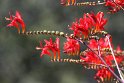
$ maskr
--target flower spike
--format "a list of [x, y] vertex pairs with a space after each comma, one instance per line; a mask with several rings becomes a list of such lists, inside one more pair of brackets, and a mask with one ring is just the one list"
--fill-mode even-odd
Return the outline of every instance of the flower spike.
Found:
[[102, 31], [103, 29], [104, 31], [104, 26], [107, 22], [107, 19], [103, 18], [104, 17], [104, 13], [103, 12], [99, 12], [95, 15], [94, 13], [88, 13], [83, 15], [83, 18], [81, 18], [75, 22], [74, 21], [70, 27], [69, 27], [72, 31], [73, 29], [74, 36], [82, 37], [83, 35], [84, 39], [88, 38], [89, 35], [97, 33]]

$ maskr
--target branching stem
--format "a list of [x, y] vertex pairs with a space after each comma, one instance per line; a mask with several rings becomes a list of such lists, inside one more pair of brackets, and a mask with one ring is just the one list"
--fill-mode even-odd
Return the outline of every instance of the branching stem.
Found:
[[[122, 83], [124, 83], [123, 80], [120, 79], [113, 71], [107, 64], [104, 59], [100, 56], [98, 55], [100, 54], [98, 54], [91, 49], [86, 43], [87, 42], [84, 42], [80, 40], [77, 40], [88, 47], [87, 48], [91, 50], [91, 51], [97, 55], [98, 58], [99, 56], [99, 58], [105, 65], [114, 76]], [[97, 47], [99, 48], [99, 46]], [[100, 51], [101, 50], [99, 50], [99, 51]]]

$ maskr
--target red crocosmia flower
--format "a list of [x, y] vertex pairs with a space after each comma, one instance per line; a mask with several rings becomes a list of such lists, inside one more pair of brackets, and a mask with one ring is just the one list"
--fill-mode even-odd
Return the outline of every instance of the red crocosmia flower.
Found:
[[46, 54], [52, 57], [52, 54], [49, 52], [52, 51], [54, 55], [54, 59], [56, 59], [56, 53], [58, 53], [58, 59], [60, 59], [60, 45], [59, 47], [60, 43], [59, 37], [58, 39], [57, 37], [55, 42], [53, 42], [51, 38], [50, 38], [49, 42], [48, 40], [44, 40], [46, 44], [45, 44], [43, 48], [42, 43], [41, 41], [40, 43], [40, 47], [36, 47], [37, 50], [42, 50], [41, 55], [39, 56], [43, 57], [41, 56]]
[[[103, 18], [104, 17], [104, 13], [103, 12], [98, 12], [95, 16], [94, 13], [88, 14], [89, 17], [89, 16], [93, 23], [94, 23], [95, 30], [96, 32], [99, 32], [99, 31], [104, 30], [104, 25], [107, 23], [107, 19]], [[93, 21], [94, 21], [94, 22]]]
[[98, 70], [98, 71], [95, 76], [94, 78], [100, 83], [102, 83], [106, 80], [111, 80], [109, 79], [114, 78], [112, 74], [108, 69], [105, 68], [103, 69]]
[[98, 42], [97, 44], [97, 41], [95, 39], [91, 39], [89, 42], [88, 46], [93, 49], [98, 49], [98, 44], [99, 42], [100, 48], [101, 49], [109, 48], [109, 44], [106, 38], [100, 38]]
[[95, 39], [91, 39], [89, 42], [88, 46], [93, 49], [97, 49], [98, 47], [97, 41]]
[[[77, 36], [82, 37], [83, 34], [85, 39], [86, 38], [87, 38], [90, 33], [91, 35], [91, 30], [94, 30], [96, 32], [100, 32], [98, 31], [104, 30], [104, 26], [107, 22], [107, 19], [103, 18], [104, 17], [104, 13], [102, 12], [98, 12], [95, 16], [94, 13], [89, 14], [88, 12], [88, 14], [84, 14], [83, 18], [81, 18], [75, 22], [73, 22], [70, 28], [72, 30], [73, 30], [74, 35]], [[94, 27], [96, 28], [93, 28]]]
[[[123, 8], [124, 6], [124, 0], [105, 0], [106, 3], [105, 6], [108, 6], [110, 11], [112, 12], [110, 13], [114, 13], [120, 10], [122, 6]], [[114, 1], [114, 2], [113, 3], [113, 1]]]
[[73, 22], [70, 28], [72, 30], [73, 30], [74, 35], [77, 36], [82, 36], [81, 31], [78, 29], [80, 29], [78, 21], [74, 22]]
[[116, 59], [119, 65], [121, 62], [123, 67], [124, 66], [123, 61], [124, 63], [124, 54], [122, 53], [123, 49], [122, 51], [119, 45], [118, 45], [116, 49], [116, 52], [118, 56], [116, 56]]
[[48, 50], [50, 49], [48, 47], [44, 47], [42, 46], [42, 42], [40, 42], [40, 47], [36, 47], [37, 50], [42, 50], [40, 57], [41, 56], [42, 58], [42, 55], [46, 54], [50, 56], [51, 56], [51, 54]]
[[105, 6], [108, 6], [111, 13], [114, 13], [120, 10], [119, 6], [118, 8], [117, 5], [110, 0], [105, 0], [106, 2]]
[[116, 56], [116, 60], [118, 64], [123, 64], [124, 58], [124, 56]]
[[[103, 57], [105, 58], [104, 59], [109, 66], [115, 65], [114, 59], [112, 55], [107, 55]], [[124, 59], [122, 56], [115, 56], [115, 58], [118, 64], [121, 64]]]
[[116, 3], [121, 6], [123, 7], [124, 5], [124, 0], [115, 0], [115, 4]]
[[121, 53], [122, 51], [119, 45], [118, 45], [116, 49], [117, 54], [118, 53]]
[[81, 60], [82, 60], [88, 64], [92, 64], [90, 63], [97, 64], [101, 64], [102, 62], [101, 61], [93, 52], [89, 51], [87, 52], [86, 53], [86, 54], [82, 56], [80, 56]]
[[10, 18], [6, 18], [6, 20], [10, 20], [11, 22], [6, 26], [11, 27], [16, 27], [18, 29], [18, 33], [20, 33], [20, 25], [22, 29], [22, 33], [26, 32], [25, 31], [25, 27], [26, 27], [24, 22], [22, 18], [20, 13], [18, 12], [20, 11], [16, 11], [16, 12], [15, 16], [14, 16], [10, 14]]
[[84, 14], [83, 18], [81, 18], [75, 22], [73, 22], [70, 28], [70, 29], [74, 31], [74, 35], [77, 36], [81, 37], [83, 34], [85, 39], [86, 37], [87, 39], [87, 35], [88, 36], [90, 31], [89, 31], [92, 25], [92, 22], [90, 18], [86, 16], [88, 15], [86, 14]]
[[80, 50], [80, 46], [78, 41], [73, 39], [67, 38], [67, 40], [64, 44], [64, 48], [62, 49], [64, 49], [64, 53], [67, 53], [69, 55], [78, 55]]

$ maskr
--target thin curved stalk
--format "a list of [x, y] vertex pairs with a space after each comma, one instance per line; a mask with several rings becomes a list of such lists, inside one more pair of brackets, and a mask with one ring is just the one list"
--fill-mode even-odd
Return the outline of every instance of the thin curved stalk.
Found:
[[116, 59], [111, 45], [110, 41], [108, 36], [105, 37], [108, 39], [108, 42], [111, 52], [112, 55], [117, 69], [120, 76], [120, 77], [123, 81], [124, 83], [124, 79], [121, 73], [121, 70], [120, 70]]

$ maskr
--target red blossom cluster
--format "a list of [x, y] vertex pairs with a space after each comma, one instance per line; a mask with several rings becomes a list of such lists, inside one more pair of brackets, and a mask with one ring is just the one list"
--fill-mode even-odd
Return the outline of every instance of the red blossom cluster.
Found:
[[[106, 32], [104, 35], [100, 32], [104, 32], [104, 27], [107, 22], [107, 19], [104, 18], [104, 14], [103, 12], [99, 12], [95, 15], [94, 13], [85, 13], [82, 18], [79, 19], [72, 23], [69, 27], [73, 32], [72, 36], [64, 33], [65, 32], [51, 31], [45, 31], [47, 30], [41, 31], [35, 31], [25, 32], [25, 24], [19, 12], [17, 11], [16, 10], [16, 15], [14, 16], [10, 14], [10, 18], [6, 18], [6, 20], [12, 21], [6, 26], [11, 27], [15, 27], [18, 29], [18, 33], [20, 33], [20, 29], [22, 28], [22, 33], [26, 35], [30, 35], [36, 34], [34, 35], [45, 34], [50, 35], [61, 36], [67, 39], [68, 40], [63, 43], [64, 44], [63, 48], [63, 52], [68, 55], [72, 55], [73, 56], [78, 55], [79, 60], [65, 59], [64, 60], [60, 58], [60, 39], [58, 38], [57, 37], [54, 43], [51, 38], [48, 40], [44, 40], [45, 44], [44, 47], [41, 41], [40, 44], [40, 46], [37, 46], [36, 49], [41, 51], [40, 57], [44, 56], [42, 55], [46, 55], [50, 56], [50, 58], [58, 61], [59, 62], [75, 62], [81, 64], [82, 64], [83, 67], [88, 69], [92, 69], [96, 71], [96, 73], [94, 77], [97, 81], [103, 83], [106, 81], [113, 80], [115, 81], [115, 77], [120, 81], [115, 74], [113, 74], [118, 63], [119, 68], [124, 68], [124, 51], [120, 49], [120, 46], [117, 47], [115, 51], [114, 48], [114, 46], [112, 44], [112, 38], [108, 39]], [[121, 6], [124, 6], [124, 0], [105, 0], [106, 4], [106, 6], [110, 6], [111, 8], [111, 12], [115, 12], [119, 10]], [[66, 4], [66, 3], [70, 4], [72, 2], [74, 5], [76, 0], [61, 0], [61, 4]], [[81, 49], [83, 43], [84, 46], [85, 44], [87, 48], [84, 50], [82, 51]], [[114, 55], [112, 54], [112, 49], [114, 53]], [[115, 61], [116, 59], [117, 63], [116, 65]], [[91, 36], [95, 36], [95, 38], [93, 37]], [[115, 60], [114, 57], [112, 56], [115, 56]]]
[[103, 69], [98, 70], [98, 71], [95, 76], [94, 78], [97, 79], [98, 82], [100, 83], [104, 82], [105, 78], [106, 80], [110, 80], [114, 77], [113, 76], [109, 70], [103, 68]]
[[68, 27], [72, 30], [73, 30], [74, 35], [80, 37], [82, 37], [83, 34], [84, 38], [87, 38], [91, 33], [92, 35], [92, 31], [97, 32], [102, 31], [100, 30], [104, 30], [104, 25], [105, 25], [107, 21], [108, 20], [102, 17], [104, 17], [104, 13], [103, 12], [99, 12], [95, 15], [96, 14], [92, 13], [88, 14], [90, 13], [84, 14], [83, 18], [81, 18], [75, 22], [74, 21], [70, 27]]
[[[80, 18], [79, 21], [73, 22], [70, 28], [70, 29], [74, 31], [74, 36], [76, 37], [65, 36], [67, 40], [64, 44], [63, 49], [65, 54], [74, 56], [77, 55], [81, 57], [79, 57], [82, 62], [81, 63], [83, 66], [84, 67], [88, 69], [92, 69], [96, 71], [96, 75], [93, 77], [99, 82], [103, 82], [112, 80], [115, 81], [114, 76], [111, 72], [106, 65], [107, 64], [113, 72], [116, 67], [116, 65], [110, 49], [109, 42], [112, 46], [112, 49], [114, 49], [112, 44], [112, 40], [111, 36], [108, 42], [107, 34], [105, 37], [101, 37], [100, 39], [93, 39], [85, 40], [86, 43], [87, 41], [87, 46], [91, 48], [90, 49], [88, 48], [84, 51], [83, 51], [80, 49], [81, 45], [79, 44], [80, 40], [80, 37], [81, 39], [83, 34], [84, 36], [84, 38], [91, 36], [94, 36], [94, 32], [95, 33], [96, 33], [100, 32], [104, 30], [104, 25], [106, 24], [107, 20], [108, 19], [103, 18], [104, 14], [103, 12], [98, 12], [95, 16], [94, 13], [88, 14], [84, 14], [83, 18]], [[57, 59], [58, 62], [63, 60], [60, 58], [59, 38], [58, 37], [54, 43], [53, 44], [52, 39], [48, 40], [44, 40], [46, 44], [45, 43], [44, 48], [41, 43], [40, 41], [40, 47], [36, 47], [37, 50], [42, 50], [41, 55], [41, 56], [45, 54], [49, 55], [50, 57], [54, 56], [54, 62]], [[124, 65], [123, 63], [124, 59], [124, 55], [123, 55], [122, 51], [119, 46], [118, 46], [116, 50], [114, 50], [115, 56], [115, 58], [120, 67], [122, 67]], [[105, 65], [103, 61], [99, 58], [100, 56], [106, 63]], [[58, 59], [56, 57], [56, 53], [58, 53], [59, 58]], [[53, 52], [54, 55], [52, 55], [49, 51]], [[92, 49], [93, 51], [89, 50]], [[99, 36], [97, 35], [95, 35], [95, 36]], [[97, 53], [101, 52], [100, 53], [100, 54]], [[99, 57], [98, 56], [96, 55], [99, 55]]]
[[[89, 66], [90, 66], [90, 69], [95, 69], [97, 72], [95, 76], [95, 80], [96, 78], [99, 82], [100, 80], [100, 83], [106, 80], [107, 78], [107, 80], [111, 80], [113, 77], [114, 79], [114, 77], [111, 72], [106, 68], [108, 67], [105, 67], [104, 63], [99, 59], [94, 52], [98, 53], [98, 43], [100, 47], [100, 53], [101, 51], [100, 57], [102, 57], [105, 61], [107, 64], [108, 65], [110, 66], [113, 71], [114, 71], [114, 68], [113, 68], [115, 65], [114, 60], [112, 54], [108, 51], [104, 50], [106, 49], [110, 49], [110, 48], [107, 41], [106, 40], [108, 39], [104, 38], [100, 38], [100, 39], [97, 44], [97, 40], [93, 39], [90, 40], [88, 46], [95, 51], [93, 52], [87, 49], [83, 55], [79, 57], [82, 59], [80, 60], [83, 60], [86, 64], [83, 63], [83, 66], [87, 68], [89, 68]], [[119, 46], [118, 47], [115, 51], [116, 55], [115, 57], [117, 62], [119, 65], [119, 66], [123, 66], [124, 56], [124, 55], [119, 54], [118, 52], [120, 51], [120, 52], [122, 51]], [[91, 65], [87, 65], [89, 64], [93, 64]], [[99, 64], [99, 68], [98, 66]]]
[[42, 50], [40, 57], [42, 57], [42, 55], [46, 55], [46, 54], [50, 56], [51, 57], [52, 57], [52, 53], [51, 55], [50, 51], [53, 52], [54, 56], [54, 58], [55, 60], [57, 56], [56, 53], [58, 53], [58, 59], [60, 59], [60, 42], [59, 38], [56, 38], [56, 41], [54, 43], [50, 37], [50, 40], [44, 40], [46, 44], [45, 44], [43, 48], [42, 43], [41, 41], [40, 43], [40, 47], [36, 47], [37, 50]]
[[73, 6], [71, 5], [76, 6], [87, 6], [85, 5], [92, 6], [99, 5], [103, 5], [107, 7], [108, 7], [108, 8], [110, 12], [108, 13], [113, 13], [117, 12], [122, 9], [124, 10], [123, 6], [124, 8], [124, 0], [104, 0], [104, 2], [98, 1], [94, 1], [90, 2], [89, 0], [89, 2], [85, 1], [79, 2], [76, 0], [60, 0], [61, 4], [61, 5], [66, 6]]
[[106, 3], [105, 6], [108, 6], [111, 13], [114, 13], [118, 11], [122, 8], [124, 7], [124, 0], [105, 0]]
[[[100, 38], [98, 42], [99, 42], [100, 48], [102, 50], [109, 48], [109, 45], [107, 41], [107, 38]], [[93, 49], [98, 49], [98, 44], [96, 40], [95, 39], [91, 39], [89, 42], [88, 46]], [[111, 44], [112, 42], [112, 37], [111, 39]]]
[[63, 52], [69, 55], [74, 55], [72, 56], [77, 55], [78, 55], [80, 50], [80, 45], [78, 41], [70, 38], [67, 38], [67, 40], [64, 44], [63, 50], [65, 51]]

